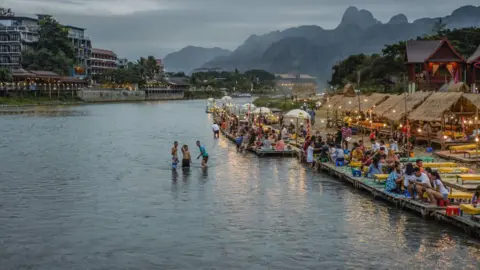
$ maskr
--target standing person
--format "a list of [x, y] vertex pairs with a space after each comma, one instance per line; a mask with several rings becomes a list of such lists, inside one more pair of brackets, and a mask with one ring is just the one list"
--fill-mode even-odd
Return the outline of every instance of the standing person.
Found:
[[348, 123], [345, 123], [344, 128], [343, 126], [341, 130], [342, 136], [342, 141], [344, 145], [344, 149], [348, 149], [348, 140], [351, 140], [346, 138], [350, 138], [352, 136], [352, 132], [351, 128], [350, 128]]
[[307, 162], [311, 168], [313, 168], [315, 164], [314, 161], [314, 152], [315, 148], [314, 144], [314, 140], [310, 140], [312, 141], [310, 142], [306, 152], [307, 152]]
[[191, 162], [191, 158], [189, 150], [187, 145], [183, 145], [182, 149], [181, 149], [183, 157], [182, 162], [182, 167], [185, 168], [186, 168], [190, 167]]
[[200, 144], [200, 141], [197, 141], [196, 144], [199, 148], [200, 152], [199, 156], [197, 158], [198, 160], [201, 156], [202, 158], [202, 167], [207, 167], [207, 164], [209, 156], [206, 150], [205, 146], [204, 146]]
[[176, 169], [179, 160], [178, 159], [178, 143], [179, 142], [175, 141], [173, 146], [171, 150], [172, 160], [172, 169]]
[[214, 138], [219, 138], [219, 133], [220, 129], [217, 123], [215, 122], [212, 126], [212, 127]]

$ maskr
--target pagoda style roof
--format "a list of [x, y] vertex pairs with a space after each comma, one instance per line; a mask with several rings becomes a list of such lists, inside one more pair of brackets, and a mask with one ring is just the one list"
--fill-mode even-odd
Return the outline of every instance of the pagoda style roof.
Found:
[[442, 40], [413, 40], [407, 41], [406, 46], [407, 63], [414, 63], [437, 62], [466, 62], [464, 58], [455, 50], [448, 40], [444, 39]]

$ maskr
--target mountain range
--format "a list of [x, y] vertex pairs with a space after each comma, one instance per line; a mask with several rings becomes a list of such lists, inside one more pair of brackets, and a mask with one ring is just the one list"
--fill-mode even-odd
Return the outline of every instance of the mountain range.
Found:
[[217, 47], [211, 48], [207, 48], [191, 46], [188, 46], [176, 52], [168, 54], [163, 58], [163, 63], [169, 72], [183, 72], [190, 73], [193, 69], [198, 68], [202, 66], [206, 63], [218, 57], [230, 55], [231, 51]]
[[[433, 26], [440, 21], [448, 28], [480, 27], [480, 7], [470, 6], [464, 6], [454, 10], [449, 16], [433, 18], [423, 18], [410, 22], [404, 14], [395, 15], [386, 23], [379, 22], [369, 11], [352, 7], [347, 8], [338, 26], [334, 29], [324, 29], [318, 26], [310, 25], [289, 28], [282, 31], [275, 31], [262, 35], [252, 35], [245, 40], [243, 44], [230, 53], [217, 47], [215, 50], [189, 46], [177, 52], [167, 55], [165, 59], [176, 57], [174, 61], [165, 61], [166, 68], [180, 67], [190, 70], [197, 68], [220, 68], [226, 70], [237, 69], [241, 71], [252, 69], [263, 69], [275, 73], [305, 73], [316, 77], [321, 81], [325, 82], [331, 74], [331, 68], [335, 63], [344, 59], [352, 54], [365, 53], [380, 53], [385, 44], [391, 44], [432, 33]], [[196, 61], [189, 61], [192, 57]]]

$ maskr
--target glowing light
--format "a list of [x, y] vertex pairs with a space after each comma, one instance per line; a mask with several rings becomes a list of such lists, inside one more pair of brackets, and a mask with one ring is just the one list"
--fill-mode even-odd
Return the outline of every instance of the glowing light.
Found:
[[396, 110], [391, 111], [394, 113], [396, 113]]
[[351, 101], [349, 101], [349, 104], [351, 104]]
[[401, 124], [398, 126], [401, 128], [404, 126]]
[[388, 124], [384, 124], [384, 127], [388, 126], [386, 125]]
[[475, 141], [478, 142], [479, 140], [478, 136], [477, 138], [476, 136]]
[[416, 130], [420, 133], [423, 131], [420, 129]]
[[366, 102], [369, 100], [365, 99], [363, 100]]
[[445, 135], [443, 137], [445, 140], [449, 137]]

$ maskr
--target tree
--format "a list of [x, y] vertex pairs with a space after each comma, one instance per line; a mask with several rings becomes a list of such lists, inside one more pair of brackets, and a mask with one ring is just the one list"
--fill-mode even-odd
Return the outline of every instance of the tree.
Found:
[[11, 82], [13, 80], [12, 75], [10, 71], [10, 70], [4, 68], [0, 68], [0, 82]]
[[447, 26], [444, 22], [443, 24], [443, 20], [440, 18], [436, 23], [435, 21], [434, 27], [433, 25], [432, 32], [435, 34], [437, 34], [445, 30]]
[[0, 7], [0, 17], [11, 17], [15, 16], [15, 13], [9, 8], [4, 8]]
[[68, 75], [70, 70], [75, 63], [75, 51], [71, 42], [68, 36], [68, 30], [61, 25], [54, 19], [49, 16], [47, 16], [39, 22], [39, 40], [33, 47], [33, 49], [22, 52], [22, 66], [27, 69], [51, 71], [63, 75]]

